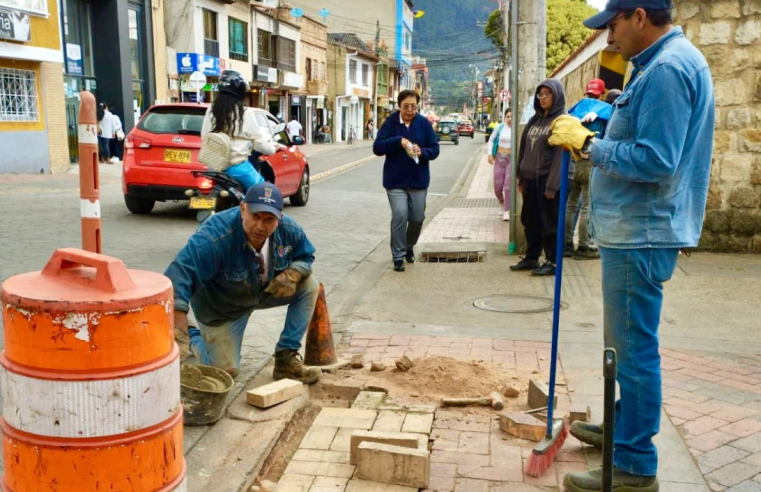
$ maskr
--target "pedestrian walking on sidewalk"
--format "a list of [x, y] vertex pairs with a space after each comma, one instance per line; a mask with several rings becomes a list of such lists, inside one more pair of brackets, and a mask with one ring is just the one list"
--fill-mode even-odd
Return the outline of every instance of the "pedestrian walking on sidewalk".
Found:
[[[569, 192], [567, 205], [565, 245], [564, 256], [573, 257], [580, 260], [599, 259], [599, 252], [590, 244], [591, 238], [589, 227], [589, 181], [592, 165], [588, 159], [583, 159], [577, 162], [571, 191]], [[605, 82], [600, 79], [594, 79], [587, 84], [585, 98], [571, 108], [569, 114], [580, 119], [583, 125], [596, 133], [597, 137], [602, 137], [612, 112], [612, 105], [602, 100], [605, 92]], [[573, 241], [576, 223], [579, 230], [579, 242], [577, 250]]]
[[117, 163], [122, 160], [122, 155], [123, 141], [125, 137], [121, 120], [116, 114], [112, 112], [112, 120], [114, 135], [110, 142], [110, 147], [111, 163]]
[[404, 260], [413, 264], [416, 258], [414, 248], [419, 238], [425, 217], [427, 190], [430, 183], [430, 162], [438, 157], [440, 150], [436, 134], [429, 120], [418, 113], [420, 94], [411, 90], [404, 90], [399, 95], [397, 100], [400, 110], [391, 114], [385, 121], [379, 131], [373, 145], [374, 155], [385, 156], [383, 175], [383, 185], [387, 193], [392, 212], [391, 227], [391, 247], [394, 270], [401, 273], [405, 270]]
[[99, 163], [111, 163], [110, 159], [111, 155], [110, 151], [111, 147], [111, 141], [114, 136], [114, 125], [113, 116], [108, 107], [107, 103], [103, 102], [99, 104], [96, 113], [98, 123]]
[[302, 228], [292, 219], [282, 213], [283, 199], [280, 190], [274, 184], [263, 182], [249, 189], [241, 206], [211, 216], [191, 237], [165, 272], [174, 286], [174, 331], [183, 361], [191, 351], [200, 363], [217, 367], [235, 376], [239, 371], [242, 342], [249, 319], [254, 311], [284, 306], [288, 307], [284, 328], [275, 349], [274, 379], [291, 378], [307, 383], [317, 382], [322, 372], [317, 368], [304, 366], [299, 350], [317, 301], [320, 286], [312, 274], [315, 249]]
[[[535, 115], [531, 117], [525, 128], [521, 138], [519, 159], [516, 174], [519, 180], [518, 191], [522, 193], [523, 201], [521, 220], [527, 241], [527, 254], [518, 264], [509, 267], [514, 271], [530, 270], [533, 276], [551, 276], [555, 274], [557, 229], [559, 217], [562, 149], [549, 145], [548, 141], [551, 131], [551, 125], [555, 119], [565, 113], [565, 92], [562, 83], [555, 79], [547, 79], [537, 87], [534, 100]], [[545, 261], [542, 265], [538, 260], [544, 249]], [[569, 173], [569, 179], [573, 178], [574, 168], [572, 164]]]
[[[617, 45], [623, 58], [633, 64], [632, 78], [616, 102], [604, 139], [597, 138], [576, 119], [557, 120], [551, 141], [591, 160], [592, 220], [601, 256], [605, 346], [617, 349], [620, 397], [615, 406], [614, 490], [649, 492], [658, 490], [658, 454], [652, 438], [659, 432], [662, 398], [658, 331], [663, 300], [663, 283], [670, 279], [675, 269], [680, 248], [697, 247], [701, 232], [708, 191], [714, 136], [715, 101], [711, 72], [703, 55], [672, 22], [672, 2], [665, 0], [610, 0], [603, 12], [583, 22], [589, 29], [608, 29], [608, 44]], [[564, 486], [568, 492], [601, 491], [602, 472], [598, 470], [565, 475]], [[601, 426], [575, 422], [570, 432], [582, 441], [600, 446], [603, 438]]]
[[512, 137], [511, 132], [512, 116], [511, 109], [508, 108], [504, 114], [504, 120], [491, 135], [487, 147], [489, 154], [488, 159], [490, 164], [494, 165], [493, 179], [494, 183], [494, 192], [499, 202], [503, 209], [503, 220], [508, 221], [510, 218], [510, 176]]

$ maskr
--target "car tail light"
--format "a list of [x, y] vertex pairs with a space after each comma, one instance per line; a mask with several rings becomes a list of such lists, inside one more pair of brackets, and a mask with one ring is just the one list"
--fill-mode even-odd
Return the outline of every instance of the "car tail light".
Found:
[[127, 143], [126, 148], [129, 149], [131, 148], [150, 149], [153, 142], [149, 139], [144, 137], [134, 136], [130, 136], [126, 139]]
[[199, 188], [203, 190], [208, 190], [214, 187], [214, 182], [207, 178], [205, 178], [199, 183]]

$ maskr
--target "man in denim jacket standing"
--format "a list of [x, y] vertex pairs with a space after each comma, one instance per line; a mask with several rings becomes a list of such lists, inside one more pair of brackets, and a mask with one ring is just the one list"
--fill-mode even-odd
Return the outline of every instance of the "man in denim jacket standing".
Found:
[[[712, 76], [703, 55], [685, 38], [681, 28], [672, 26], [670, 0], [610, 0], [603, 12], [585, 21], [586, 27], [609, 30], [608, 39], [633, 66], [631, 79], [622, 95], [617, 100], [604, 139], [587, 138], [588, 133], [577, 120], [558, 122], [554, 143], [576, 151], [593, 163], [591, 182], [592, 219], [601, 253], [605, 344], [617, 350], [620, 394], [615, 413], [614, 491], [657, 491], [657, 450], [651, 439], [659, 432], [662, 398], [658, 330], [663, 298], [663, 284], [673, 276], [680, 248], [697, 247], [702, 227], [708, 189], [714, 131], [714, 102]], [[564, 482], [566, 492], [600, 491], [602, 474], [600, 469], [566, 475]], [[601, 447], [603, 430], [598, 426], [576, 422], [570, 432], [582, 441]]]
[[[319, 284], [311, 275], [315, 249], [300, 226], [282, 212], [283, 198], [278, 188], [267, 182], [249, 188], [242, 206], [214, 215], [200, 227], [164, 273], [174, 283], [174, 303], [175, 339], [180, 347], [181, 359], [185, 359], [191, 350], [201, 363], [221, 368], [234, 376], [238, 374], [243, 336], [250, 316], [256, 310], [288, 305], [284, 329], [276, 346], [274, 375], [275, 379], [291, 378], [307, 383], [315, 383], [321, 375], [320, 368], [304, 366], [298, 351], [314, 310], [319, 291]], [[191, 307], [196, 319], [189, 315]]]

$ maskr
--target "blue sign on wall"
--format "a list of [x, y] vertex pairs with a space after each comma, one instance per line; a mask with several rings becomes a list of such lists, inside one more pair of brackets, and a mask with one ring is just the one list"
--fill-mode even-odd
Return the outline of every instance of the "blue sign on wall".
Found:
[[202, 54], [190, 53], [177, 53], [177, 62], [179, 74], [190, 74], [196, 71], [199, 71], [208, 76], [219, 76], [221, 72], [219, 58]]

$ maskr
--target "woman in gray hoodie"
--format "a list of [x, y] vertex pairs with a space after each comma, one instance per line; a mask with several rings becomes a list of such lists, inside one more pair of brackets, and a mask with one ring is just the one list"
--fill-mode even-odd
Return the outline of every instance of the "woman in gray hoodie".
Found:
[[[555, 275], [556, 248], [559, 207], [562, 148], [550, 146], [548, 142], [552, 123], [557, 117], [565, 113], [565, 92], [561, 82], [554, 79], [547, 79], [537, 87], [534, 100], [535, 115], [530, 119], [522, 134], [516, 174], [518, 181], [518, 191], [522, 194], [523, 200], [521, 219], [527, 241], [527, 254], [520, 262], [510, 268], [514, 271], [530, 270], [532, 275], [539, 276]], [[542, 264], [538, 263], [543, 249], [546, 261]], [[569, 178], [573, 176], [573, 163], [569, 170]]]

